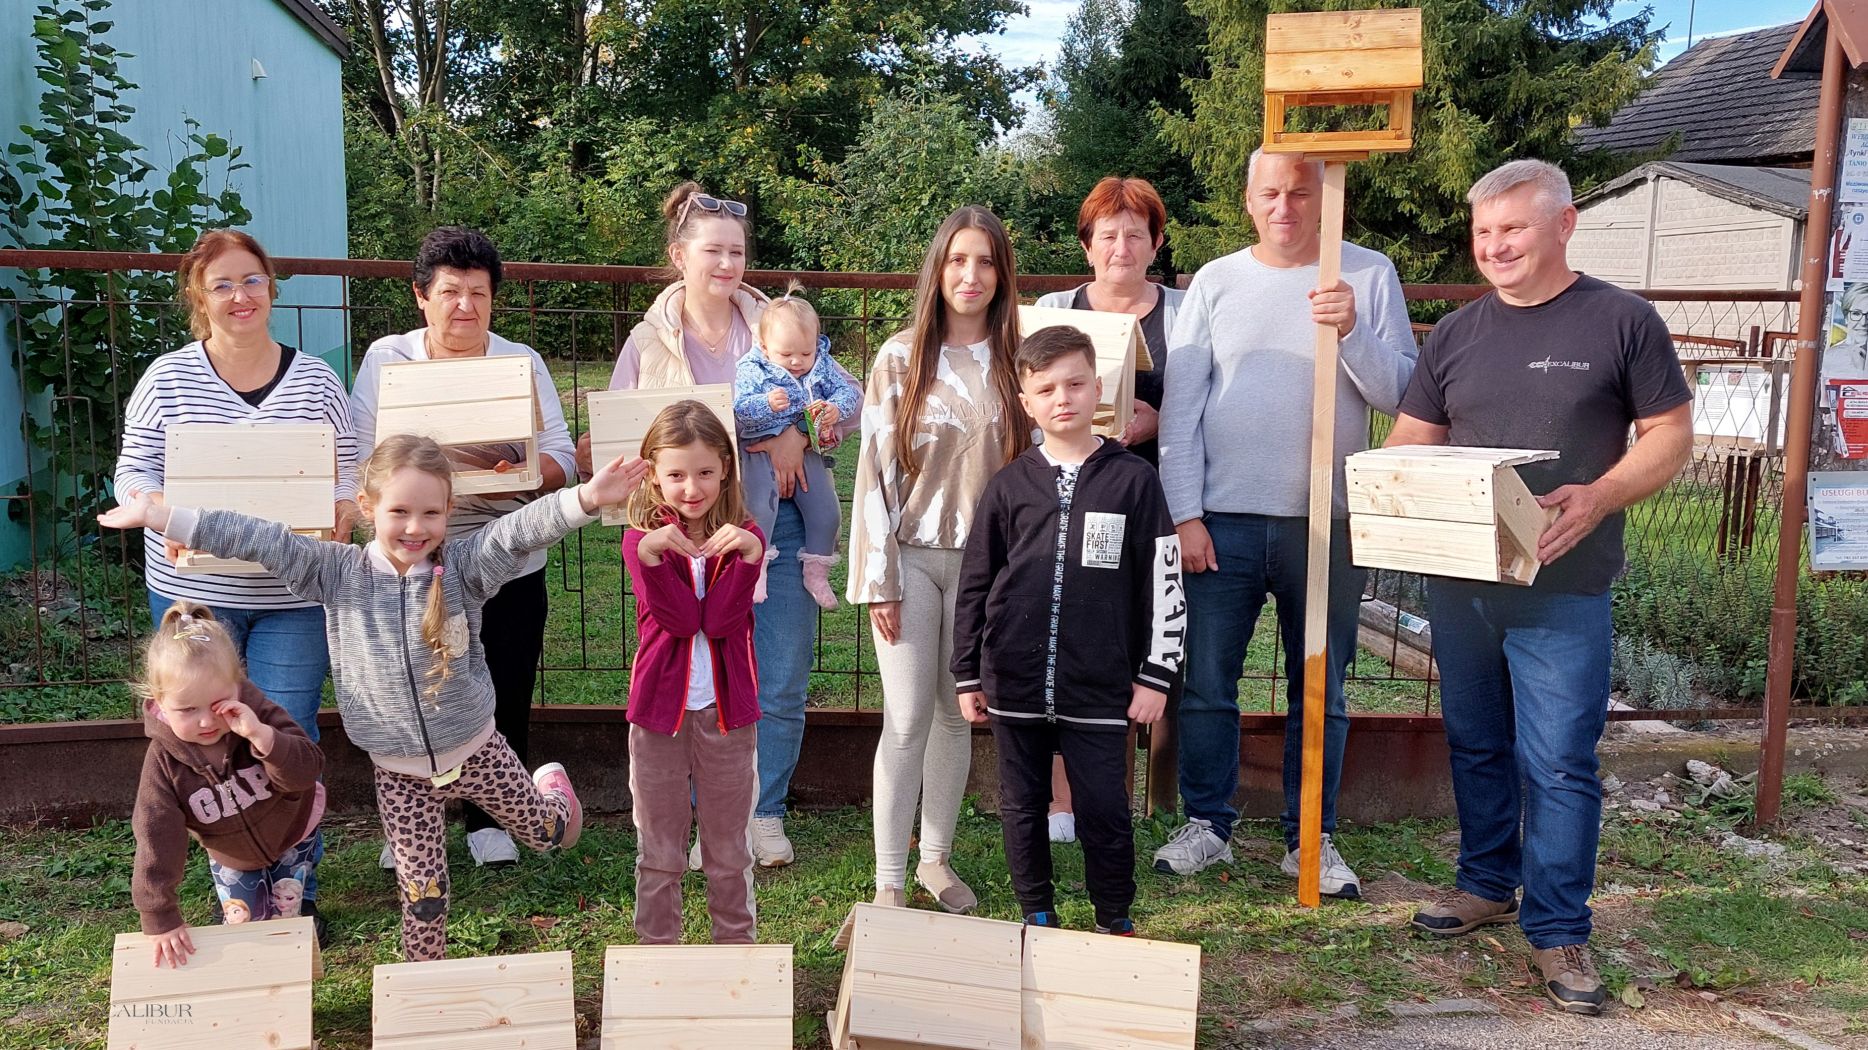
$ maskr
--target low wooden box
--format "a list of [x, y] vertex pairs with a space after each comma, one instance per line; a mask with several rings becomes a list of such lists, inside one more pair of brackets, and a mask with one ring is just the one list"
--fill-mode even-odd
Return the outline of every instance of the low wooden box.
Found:
[[601, 1050], [789, 1050], [793, 1044], [793, 947], [789, 944], [758, 945], [610, 946], [605, 955]]
[[[334, 428], [328, 425], [262, 424], [174, 424], [165, 430], [164, 496], [166, 504], [193, 508], [229, 510], [282, 523], [299, 533], [329, 539], [334, 533], [337, 472]], [[183, 551], [175, 561], [178, 574], [258, 574], [266, 570], [252, 562], [220, 558], [198, 551]]]
[[1200, 989], [1200, 948], [1196, 945], [1033, 927], [1024, 929], [1022, 992], [1023, 1046], [1028, 1050], [1191, 1050], [1195, 1047]]
[[1521, 464], [1556, 459], [1555, 451], [1443, 446], [1401, 446], [1371, 450], [1346, 457], [1345, 475], [1352, 553], [1357, 566], [1530, 586], [1541, 566], [1535, 555], [1538, 539], [1556, 513], [1540, 507], [1515, 470]]
[[543, 423], [537, 402], [533, 362], [529, 355], [496, 356], [400, 362], [383, 366], [379, 378], [376, 441], [398, 434], [428, 435], [444, 447], [503, 446], [521, 458], [512, 470], [502, 473], [489, 469], [455, 469], [452, 487], [456, 495], [532, 490], [542, 484], [537, 435]]
[[[683, 400], [696, 400], [708, 406], [720, 420], [737, 449], [733, 388], [729, 383], [687, 387], [601, 391], [589, 393], [586, 399], [593, 468], [608, 463], [620, 455], [635, 456], [639, 454], [641, 443], [657, 416], [667, 407]], [[619, 525], [626, 523], [622, 506], [603, 508], [602, 524]]]
[[907, 1050], [911, 1048], [948, 1048], [952, 1050], [1012, 1050], [1021, 1046], [1021, 924], [912, 909], [859, 904], [836, 1006], [828, 1018], [831, 1045], [838, 1050]]
[[312, 919], [305, 917], [189, 928], [196, 951], [181, 968], [155, 967], [152, 939], [138, 932], [117, 935], [113, 949], [107, 1050], [308, 1050], [312, 1047], [313, 981], [323, 975]]
[[372, 1025], [374, 1050], [577, 1050], [571, 951], [557, 952], [377, 965], [374, 970]]
[[1139, 318], [1123, 313], [1034, 306], [1019, 306], [1019, 321], [1021, 338], [1046, 328], [1061, 326], [1075, 327], [1089, 336], [1096, 349], [1098, 375], [1102, 382], [1102, 397], [1096, 410], [1095, 431], [1105, 437], [1117, 437], [1132, 419], [1137, 369], [1151, 371], [1154, 365], [1142, 335]]
[[[1413, 8], [1269, 14], [1264, 54], [1264, 149], [1268, 152], [1299, 152], [1319, 158], [1360, 156], [1375, 152], [1403, 152], [1411, 149], [1413, 93], [1424, 84], [1422, 12]], [[1296, 133], [1285, 130], [1288, 109], [1312, 106], [1381, 106], [1387, 110], [1384, 128]]]

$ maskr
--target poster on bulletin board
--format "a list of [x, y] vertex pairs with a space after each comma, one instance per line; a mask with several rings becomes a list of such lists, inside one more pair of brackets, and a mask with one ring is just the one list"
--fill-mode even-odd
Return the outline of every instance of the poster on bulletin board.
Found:
[[1816, 471], [1809, 475], [1808, 500], [1808, 522], [1812, 569], [1820, 571], [1851, 571], [1868, 570], [1868, 476], [1852, 471]]

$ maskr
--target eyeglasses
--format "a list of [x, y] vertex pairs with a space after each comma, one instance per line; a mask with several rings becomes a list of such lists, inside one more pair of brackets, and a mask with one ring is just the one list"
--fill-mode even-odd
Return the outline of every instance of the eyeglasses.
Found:
[[261, 290], [269, 288], [272, 279], [262, 274], [254, 274], [246, 277], [237, 283], [223, 280], [207, 286], [204, 291], [210, 299], [217, 302], [227, 302], [234, 298], [236, 291], [244, 290], [249, 298], [257, 300], [260, 296]]
[[676, 221], [677, 229], [685, 223], [690, 207], [697, 207], [703, 211], [715, 214], [724, 213], [735, 218], [744, 218], [748, 212], [746, 205], [739, 201], [718, 198], [705, 194], [696, 193], [689, 196], [683, 204]]

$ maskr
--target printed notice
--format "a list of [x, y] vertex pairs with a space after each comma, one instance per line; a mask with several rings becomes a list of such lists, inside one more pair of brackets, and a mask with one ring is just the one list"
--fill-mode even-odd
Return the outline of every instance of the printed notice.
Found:
[[1101, 512], [1090, 512], [1085, 515], [1085, 527], [1082, 551], [1082, 567], [1087, 568], [1120, 568], [1126, 521], [1126, 515]]
[[1868, 570], [1868, 476], [1854, 471], [1819, 472], [1809, 474], [1809, 531], [1812, 569], [1820, 571]]
[[1848, 121], [1839, 181], [1837, 200], [1842, 203], [1868, 202], [1868, 119], [1853, 118]]

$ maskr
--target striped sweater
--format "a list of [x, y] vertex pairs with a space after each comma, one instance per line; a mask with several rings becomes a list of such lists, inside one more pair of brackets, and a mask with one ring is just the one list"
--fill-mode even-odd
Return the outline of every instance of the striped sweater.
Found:
[[[166, 427], [176, 424], [329, 424], [335, 429], [339, 479], [332, 503], [355, 498], [359, 449], [342, 383], [326, 363], [305, 353], [295, 353], [284, 377], [258, 407], [248, 405], [216, 372], [199, 340], [156, 359], [137, 382], [129, 402], [114, 480], [119, 501], [139, 492], [161, 492], [165, 485]], [[295, 595], [274, 575], [178, 575], [165, 555], [161, 535], [146, 531], [146, 583], [151, 590], [170, 599], [186, 599], [212, 606], [243, 609], [292, 609], [316, 604]]]

